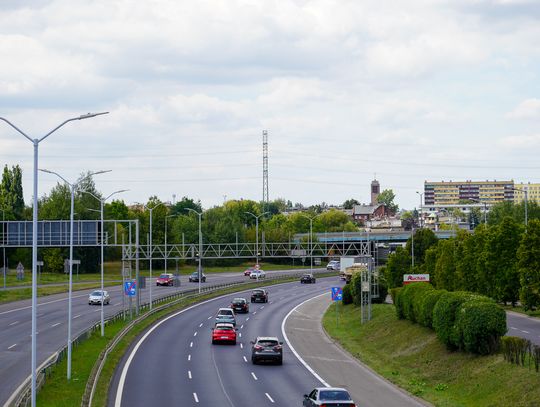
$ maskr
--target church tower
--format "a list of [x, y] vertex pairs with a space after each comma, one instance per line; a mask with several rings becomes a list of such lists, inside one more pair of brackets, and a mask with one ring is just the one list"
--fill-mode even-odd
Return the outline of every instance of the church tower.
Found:
[[378, 197], [380, 194], [380, 186], [379, 182], [375, 179], [371, 182], [371, 205], [376, 205], [377, 203]]

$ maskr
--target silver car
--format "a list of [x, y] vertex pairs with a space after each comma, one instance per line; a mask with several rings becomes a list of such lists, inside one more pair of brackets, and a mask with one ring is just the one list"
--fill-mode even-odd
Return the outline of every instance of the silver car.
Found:
[[347, 390], [343, 388], [320, 387], [313, 389], [309, 395], [305, 394], [303, 402], [304, 407], [326, 406], [355, 407], [356, 405], [350, 396]]
[[104, 305], [108, 305], [110, 302], [110, 296], [108, 292], [109, 291], [94, 290], [89, 296], [89, 297], [88, 301], [89, 305], [97, 304], [101, 304], [103, 302]]

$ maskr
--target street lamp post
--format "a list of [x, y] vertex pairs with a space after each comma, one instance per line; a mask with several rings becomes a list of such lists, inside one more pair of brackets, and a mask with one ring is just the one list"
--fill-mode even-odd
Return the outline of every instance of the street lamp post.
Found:
[[[259, 263], [259, 235], [258, 230], [259, 218], [270, 212], [266, 211], [259, 215], [258, 216], [250, 212], [244, 212], [254, 217], [256, 221], [256, 264], [258, 267]], [[257, 280], [258, 278], [258, 273], [257, 275]]]
[[39, 143], [66, 124], [72, 121], [85, 119], [95, 117], [101, 115], [108, 114], [108, 112], [90, 113], [66, 120], [40, 138], [33, 139], [13, 124], [8, 120], [2, 117], [0, 119], [5, 122], [33, 144], [33, 212], [32, 235], [32, 296], [31, 335], [31, 406], [34, 407], [36, 404], [36, 353], [37, 343], [36, 338], [37, 326], [36, 322], [37, 316], [37, 232], [38, 210], [38, 157]]
[[165, 218], [165, 260], [164, 258], [165, 264], [165, 272], [166, 274], [168, 270], [167, 265], [168, 265], [167, 262], [167, 222], [168, 218], [179, 216], [176, 214], [172, 214], [174, 215], [167, 215]]
[[67, 345], [68, 349], [67, 364], [67, 379], [71, 380], [71, 361], [72, 345], [71, 336], [72, 292], [72, 277], [73, 255], [74, 224], [74, 198], [75, 192], [81, 182], [94, 175], [110, 172], [110, 170], [93, 172], [88, 174], [77, 182], [71, 183], [59, 174], [55, 172], [44, 169], [40, 169], [40, 171], [58, 176], [61, 179], [69, 186], [71, 198], [70, 201], [70, 233], [69, 264], [69, 277], [68, 300], [68, 332]]
[[110, 194], [105, 198], [100, 198], [92, 193], [88, 191], [81, 191], [92, 196], [100, 202], [101, 231], [101, 267], [101, 292], [102, 296], [101, 307], [101, 336], [104, 337], [104, 303], [103, 299], [104, 281], [104, 203], [111, 197], [116, 194], [128, 191], [129, 190], [119, 190]]
[[299, 214], [302, 216], [310, 220], [310, 237], [309, 241], [310, 251], [310, 272], [313, 273], [313, 251], [312, 228], [313, 220], [317, 217], [321, 215], [322, 214], [318, 214], [312, 217], [308, 216], [304, 214]]
[[155, 209], [163, 204], [162, 201], [151, 208], [145, 205], [143, 205], [145, 209], [148, 209], [150, 213], [150, 223], [149, 246], [149, 276], [150, 282], [149, 287], [150, 303], [149, 307], [150, 311], [151, 311], [153, 307], [152, 300], [152, 261], [153, 255], [152, 257], [153, 252], [152, 241], [153, 233], [152, 229], [153, 211]]
[[482, 201], [478, 199], [473, 198], [469, 198], [470, 201], [476, 202], [482, 204], [483, 204], [484, 208], [484, 224], [487, 224], [487, 203]]
[[201, 264], [202, 256], [202, 229], [201, 225], [202, 217], [202, 212], [199, 212], [191, 208], [185, 208], [185, 210], [190, 211], [198, 215], [199, 221], [199, 244], [198, 275], [198, 288], [199, 294], [201, 293], [201, 289], [202, 269], [202, 262]]
[[416, 192], [418, 195], [419, 193], [420, 201], [420, 209], [419, 216], [420, 220], [419, 223], [419, 227], [422, 228], [423, 220], [422, 214], [423, 204], [422, 198], [424, 194], [425, 193], [421, 193], [417, 191]]

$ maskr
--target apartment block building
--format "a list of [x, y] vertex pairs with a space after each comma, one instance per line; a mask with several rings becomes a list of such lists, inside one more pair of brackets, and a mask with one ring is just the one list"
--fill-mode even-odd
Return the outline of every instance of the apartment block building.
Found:
[[540, 204], [540, 184], [536, 183], [515, 183], [514, 188], [520, 191], [514, 191], [514, 203], [518, 203], [522, 202], [525, 198], [525, 193], [521, 191], [526, 188], [527, 189], [528, 199], [529, 203], [533, 201]]
[[437, 182], [429, 181], [425, 181], [424, 186], [424, 205], [456, 205], [465, 201], [478, 201], [490, 205], [507, 200], [514, 201], [514, 181], [473, 181], [469, 180], [456, 182], [451, 181], [447, 182], [443, 181]]

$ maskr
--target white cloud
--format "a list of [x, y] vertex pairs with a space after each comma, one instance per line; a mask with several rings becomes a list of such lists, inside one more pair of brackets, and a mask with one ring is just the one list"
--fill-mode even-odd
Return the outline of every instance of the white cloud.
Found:
[[503, 138], [499, 141], [499, 144], [504, 147], [518, 149], [523, 149], [536, 147], [540, 146], [540, 134], [535, 134], [531, 135], [527, 135], [511, 136]]
[[506, 117], [513, 119], [540, 119], [540, 99], [535, 98], [531, 98], [523, 101], [516, 107], [513, 110], [506, 114]]

